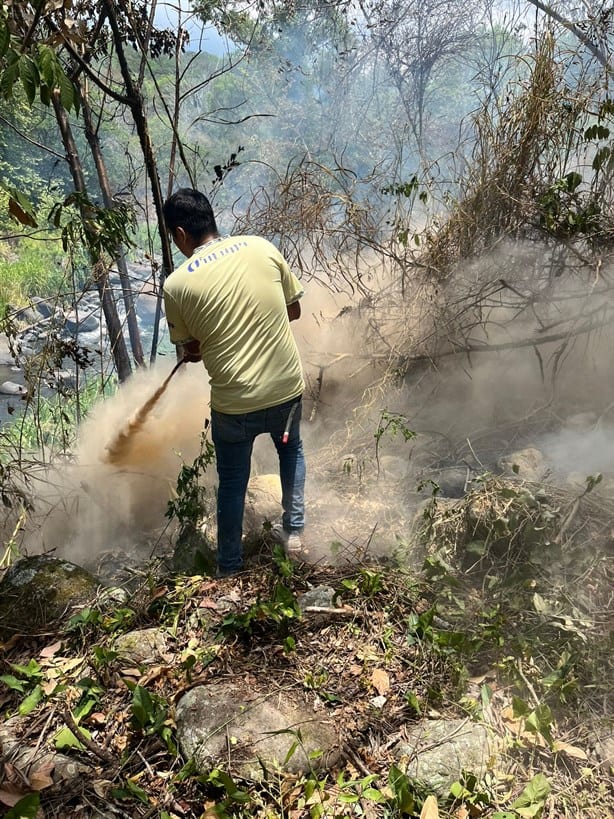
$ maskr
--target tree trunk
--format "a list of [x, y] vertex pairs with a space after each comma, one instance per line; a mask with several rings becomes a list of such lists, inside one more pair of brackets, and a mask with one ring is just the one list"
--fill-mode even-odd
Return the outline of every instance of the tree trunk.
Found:
[[[108, 273], [102, 264], [101, 260], [90, 244], [88, 248], [89, 254], [93, 267], [95, 284], [98, 290], [109, 336], [113, 358], [117, 370], [119, 381], [125, 381], [131, 374], [132, 370], [120, 320], [108, 281]], [[76, 192], [85, 197], [87, 193], [84, 175], [77, 148], [67, 114], [59, 99], [59, 91], [55, 90], [52, 96], [52, 102], [69, 164]], [[79, 207], [87, 237], [88, 231], [89, 215], [84, 200], [80, 198]]]
[[112, 0], [102, 0], [111, 27], [118, 60], [128, 99], [128, 105], [132, 113], [140, 143], [149, 180], [158, 223], [162, 254], [162, 267], [158, 281], [157, 304], [150, 358], [152, 364], [155, 360], [157, 351], [158, 331], [161, 312], [162, 294], [162, 286], [166, 277], [172, 270], [173, 264], [171, 247], [163, 214], [163, 205], [164, 201], [155, 157], [148, 127], [143, 98], [131, 74], [124, 48], [124, 44], [117, 18], [117, 4]]
[[[132, 352], [137, 366], [143, 366], [145, 362], [139, 329], [135, 310], [133, 294], [123, 248], [120, 244], [117, 248], [116, 262], [120, 279]], [[97, 133], [93, 125], [92, 114], [89, 102], [82, 87], [80, 91], [81, 105], [85, 127], [85, 132], [95, 163], [100, 187], [105, 207], [113, 208], [113, 199], [108, 176]]]

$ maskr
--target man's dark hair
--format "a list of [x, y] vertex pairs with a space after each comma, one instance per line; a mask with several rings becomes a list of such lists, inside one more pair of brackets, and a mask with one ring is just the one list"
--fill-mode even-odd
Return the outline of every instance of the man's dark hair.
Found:
[[174, 231], [177, 227], [181, 227], [193, 238], [197, 240], [210, 235], [217, 235], [218, 231], [211, 204], [205, 195], [194, 189], [188, 188], [183, 188], [178, 190], [169, 197], [164, 204], [163, 209], [166, 225], [169, 230]]

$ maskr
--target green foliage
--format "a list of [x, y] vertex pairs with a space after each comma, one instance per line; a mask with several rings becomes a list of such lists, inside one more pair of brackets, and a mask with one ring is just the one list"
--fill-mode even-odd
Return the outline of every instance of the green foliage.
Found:
[[470, 807], [478, 815], [486, 808], [492, 804], [492, 796], [481, 784], [473, 774], [469, 773], [465, 773], [460, 780], [451, 784], [449, 792], [451, 797], [456, 801]]
[[[121, 606], [113, 609], [101, 609], [91, 606], [86, 606], [70, 618], [65, 628], [65, 632], [91, 636], [98, 630], [108, 634], [112, 634], [129, 630], [132, 626], [136, 617], [135, 609]], [[103, 656], [103, 661], [107, 662]]]
[[134, 245], [134, 234], [136, 226], [134, 211], [126, 203], [118, 201], [110, 208], [100, 206], [92, 202], [86, 194], [72, 192], [61, 202], [55, 203], [47, 217], [54, 228], [61, 229], [61, 242], [64, 250], [80, 244], [88, 248], [94, 259], [98, 259], [105, 253], [114, 258], [120, 245], [130, 247]]
[[58, 90], [60, 103], [68, 112], [72, 109], [78, 110], [78, 93], [69, 79], [59, 58], [58, 52], [48, 44], [34, 39], [30, 41], [30, 49], [26, 51], [25, 37], [22, 41], [18, 34], [10, 31], [7, 18], [3, 13], [0, 17], [0, 94], [7, 100], [13, 96], [16, 83], [20, 83], [30, 105], [34, 105], [37, 95], [45, 107], [50, 105], [53, 92]]
[[40, 794], [36, 792], [26, 795], [4, 814], [4, 819], [35, 819], [39, 815], [40, 803]]
[[0, 245], [0, 321], [5, 315], [9, 304], [15, 307], [25, 306], [31, 296], [55, 299], [66, 289], [66, 273], [62, 249], [59, 240], [52, 240], [40, 242], [25, 238], [9, 249], [5, 246]]
[[383, 577], [381, 572], [369, 568], [365, 568], [360, 570], [359, 574], [353, 578], [347, 578], [343, 580], [341, 585], [346, 589], [364, 597], [369, 598], [373, 597], [383, 590]]
[[519, 797], [512, 803], [511, 808], [515, 811], [516, 815], [525, 819], [530, 819], [541, 816], [547, 797], [550, 793], [551, 789], [551, 785], [545, 776], [540, 773], [535, 776], [527, 785]]
[[200, 477], [215, 460], [215, 450], [205, 430], [201, 435], [200, 452], [191, 465], [183, 464], [177, 479], [176, 488], [176, 497], [168, 502], [167, 509], [165, 514], [168, 519], [177, 519], [180, 529], [190, 526], [196, 526], [202, 518], [205, 512], [206, 488], [200, 484]]
[[[85, 751], [85, 746], [81, 740], [73, 733], [71, 729], [65, 726], [58, 730], [53, 739], [53, 744], [57, 750], [73, 750]], [[80, 731], [83, 737], [87, 739], [91, 739], [91, 733], [86, 729], [81, 726]]]
[[136, 800], [145, 805], [149, 805], [149, 797], [146, 791], [137, 784], [134, 778], [128, 777], [123, 781], [122, 787], [111, 788], [111, 795], [115, 798], [121, 801], [132, 800]]
[[396, 766], [392, 765], [389, 770], [388, 775], [388, 781], [393, 794], [395, 804], [399, 811], [403, 814], [411, 815], [414, 811], [415, 805], [415, 797], [410, 778]]
[[[580, 235], [591, 236], [602, 231], [601, 216], [601, 207], [596, 195], [591, 192], [582, 189], [583, 178], [579, 173], [572, 171], [553, 183], [540, 197], [538, 201], [540, 212], [540, 222], [544, 229], [557, 236], [571, 236]], [[599, 151], [594, 161], [598, 161]], [[605, 159], [602, 155], [600, 163]]]
[[294, 622], [301, 618], [301, 611], [296, 597], [290, 589], [282, 582], [275, 582], [270, 599], [266, 600], [258, 600], [245, 612], [238, 614], [230, 613], [225, 616], [221, 628], [221, 633], [225, 635], [236, 634], [244, 636], [252, 635], [256, 629], [261, 630], [271, 626], [283, 637], [287, 637], [289, 629]]
[[13, 664], [9, 664], [14, 674], [6, 674], [0, 675], [0, 681], [4, 683], [7, 687], [22, 694], [26, 695], [19, 705], [18, 713], [23, 716], [27, 715], [36, 709], [39, 704], [44, 698], [44, 694], [40, 684], [44, 676], [38, 661], [31, 659], [27, 665]]
[[201, 784], [209, 786], [219, 793], [215, 800], [215, 815], [223, 819], [235, 814], [226, 812], [236, 807], [249, 805], [252, 801], [252, 797], [249, 792], [240, 788], [229, 773], [220, 768], [216, 768], [203, 775], [193, 776], [189, 763], [183, 770], [181, 775], [182, 779], [190, 777]]
[[131, 713], [134, 726], [145, 735], [156, 735], [160, 737], [171, 754], [176, 754], [176, 747], [173, 739], [168, 704], [158, 695], [150, 693], [145, 687], [129, 683], [132, 693]]

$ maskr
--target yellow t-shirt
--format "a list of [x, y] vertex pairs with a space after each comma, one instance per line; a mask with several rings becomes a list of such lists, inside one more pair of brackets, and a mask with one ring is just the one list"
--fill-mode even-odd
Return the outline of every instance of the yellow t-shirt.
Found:
[[299, 352], [291, 330], [286, 307], [303, 296], [303, 288], [276, 247], [261, 237], [248, 235], [218, 238], [202, 246], [167, 278], [164, 284], [165, 311], [172, 343], [179, 344], [192, 340], [199, 340], [204, 363], [210, 378], [212, 408], [222, 413], [241, 414], [283, 403], [301, 394], [304, 388]]

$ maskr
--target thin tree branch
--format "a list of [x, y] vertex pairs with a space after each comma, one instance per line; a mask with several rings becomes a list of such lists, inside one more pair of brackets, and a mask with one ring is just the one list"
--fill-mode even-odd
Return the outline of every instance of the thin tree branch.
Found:
[[566, 19], [553, 8], [540, 0], [528, 0], [528, 2], [560, 24], [574, 35], [593, 55], [606, 69], [609, 69], [609, 62], [606, 55], [593, 43], [587, 35], [572, 22]]
[[22, 139], [32, 145], [63, 161], [67, 161], [66, 156], [55, 151], [47, 146], [40, 143], [28, 136], [2, 115], [0, 115], [0, 122], [1, 122], [10, 128]]

